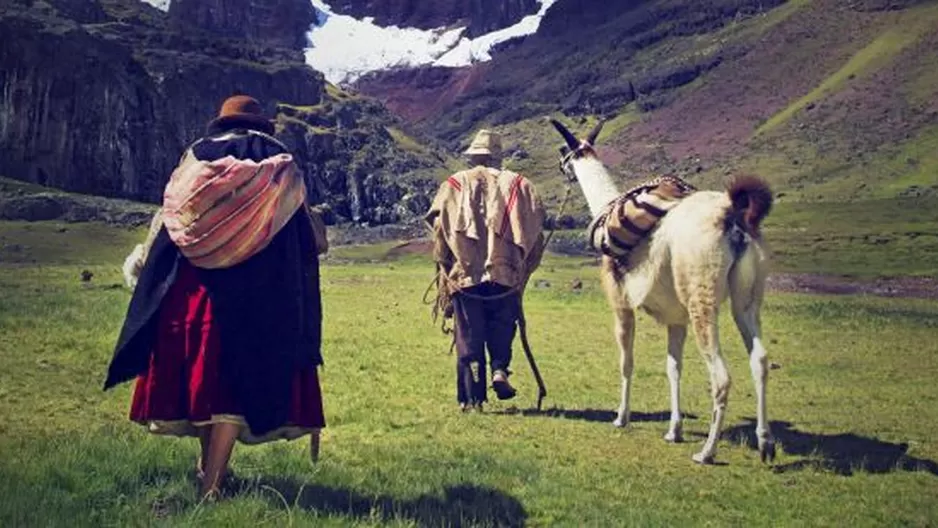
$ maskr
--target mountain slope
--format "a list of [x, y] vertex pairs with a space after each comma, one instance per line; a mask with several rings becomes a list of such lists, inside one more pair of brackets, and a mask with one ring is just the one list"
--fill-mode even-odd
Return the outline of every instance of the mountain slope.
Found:
[[938, 140], [938, 1], [868, 1], [798, 0], [767, 2], [731, 0], [704, 3], [676, 0], [605, 2], [594, 0], [560, 0], [547, 13], [538, 32], [498, 54], [492, 62], [465, 68], [439, 68], [372, 73], [355, 86], [456, 149], [466, 141], [473, 130], [487, 124], [506, 132], [510, 144], [524, 148], [528, 156], [510, 162], [544, 184], [555, 201], [559, 199], [561, 182], [555, 163], [559, 139], [543, 120], [548, 115], [560, 117], [582, 129], [599, 117], [612, 121], [603, 137], [601, 154], [628, 183], [661, 172], [677, 173], [705, 186], [716, 186], [731, 171], [755, 171], [770, 179], [784, 199], [839, 200], [938, 194], [938, 166], [933, 149]]
[[[315, 200], [328, 203], [336, 219], [380, 223], [412, 218], [423, 212], [430, 177], [444, 171], [448, 158], [432, 149], [416, 148], [412, 132], [373, 100], [347, 96], [324, 81], [323, 76], [305, 64], [301, 44], [296, 42], [296, 18], [313, 10], [307, 0], [252, 0], [248, 2], [171, 2], [168, 13], [136, 0], [16, 0], [0, 10], [0, 31], [5, 37], [0, 51], [0, 174], [70, 191], [158, 202], [170, 173], [186, 145], [201, 135], [223, 99], [237, 93], [248, 93], [261, 100], [268, 115], [278, 115], [278, 133], [299, 152]], [[298, 15], [288, 18], [262, 17], [277, 7]], [[301, 36], [309, 20], [299, 27]]]

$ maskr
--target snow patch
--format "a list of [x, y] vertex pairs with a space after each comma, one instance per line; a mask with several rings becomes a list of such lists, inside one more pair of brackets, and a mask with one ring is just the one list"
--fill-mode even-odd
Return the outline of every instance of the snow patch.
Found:
[[141, 0], [163, 11], [168, 11], [172, 0]]
[[[544, 14], [558, 0], [540, 0], [541, 7], [537, 13], [525, 17], [515, 25], [471, 39], [464, 36], [465, 26], [452, 29], [441, 28], [426, 30], [393, 26], [383, 27], [375, 25], [372, 16], [359, 20], [349, 16], [334, 13], [324, 0], [310, 0], [317, 12], [318, 21], [307, 34], [311, 46], [305, 50], [306, 62], [323, 73], [330, 82], [340, 84], [351, 83], [367, 72], [387, 69], [428, 65], [458, 67], [491, 60], [490, 52], [498, 43], [537, 32]], [[168, 4], [170, 0], [146, 0], [152, 3], [164, 1]]]
[[540, 0], [541, 7], [537, 13], [525, 17], [514, 25], [483, 35], [471, 40], [465, 38], [461, 39], [458, 46], [436, 60], [434, 64], [440, 66], [461, 66], [470, 64], [474, 62], [485, 62], [492, 59], [490, 52], [496, 45], [518, 37], [522, 37], [536, 33], [540, 26], [541, 21], [548, 10], [557, 0]]

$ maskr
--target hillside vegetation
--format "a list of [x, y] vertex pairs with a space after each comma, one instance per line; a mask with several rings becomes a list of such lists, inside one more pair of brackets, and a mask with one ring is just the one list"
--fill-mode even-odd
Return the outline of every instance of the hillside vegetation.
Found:
[[[937, 1], [823, 0], [691, 2], [687, 0], [613, 2], [560, 0], [548, 13], [539, 33], [507, 47], [491, 63], [453, 72], [397, 72], [364, 80], [361, 89], [375, 95], [426, 130], [458, 147], [466, 144], [473, 130], [488, 125], [504, 132], [510, 144], [523, 148], [526, 155], [511, 162], [540, 181], [556, 207], [563, 187], [556, 165], [560, 139], [546, 123], [546, 116], [558, 117], [584, 133], [598, 117], [606, 120], [608, 129], [600, 139], [601, 156], [621, 178], [623, 187], [660, 173], [677, 173], [701, 187], [718, 188], [730, 173], [754, 172], [767, 178], [783, 201], [842, 202], [938, 196], [938, 18]], [[414, 94], [426, 87], [431, 114], [412, 112]], [[575, 192], [574, 213], [585, 214], [584, 203]], [[928, 200], [912, 207], [928, 211]]]

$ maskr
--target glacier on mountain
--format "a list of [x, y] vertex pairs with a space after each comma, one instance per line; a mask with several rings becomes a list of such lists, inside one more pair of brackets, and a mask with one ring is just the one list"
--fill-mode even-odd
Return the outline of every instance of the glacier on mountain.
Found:
[[318, 21], [307, 35], [311, 46], [305, 50], [306, 62], [323, 73], [331, 83], [346, 84], [371, 71], [429, 65], [456, 67], [491, 60], [490, 51], [499, 43], [536, 32], [545, 13], [558, 0], [540, 0], [541, 7], [536, 14], [527, 16], [514, 25], [471, 39], [464, 36], [465, 27], [424, 30], [414, 28], [384, 27], [375, 25], [371, 16], [360, 20], [348, 16], [334, 13], [324, 0], [311, 0], [317, 12]]
[[[306, 62], [323, 73], [330, 82], [337, 84], [348, 84], [367, 72], [403, 67], [432, 66], [458, 67], [491, 60], [491, 50], [497, 45], [511, 39], [536, 33], [546, 12], [558, 0], [540, 0], [539, 12], [525, 17], [515, 24], [471, 39], [464, 36], [467, 27], [441, 28], [426, 30], [393, 26], [383, 27], [376, 25], [371, 17], [359, 19], [335, 13], [324, 0], [310, 0], [316, 10], [318, 21], [307, 34], [309, 46], [305, 51]], [[141, 0], [163, 11], [168, 11], [172, 0]]]
[[141, 0], [163, 11], [168, 11], [169, 7], [171, 3], [171, 0]]

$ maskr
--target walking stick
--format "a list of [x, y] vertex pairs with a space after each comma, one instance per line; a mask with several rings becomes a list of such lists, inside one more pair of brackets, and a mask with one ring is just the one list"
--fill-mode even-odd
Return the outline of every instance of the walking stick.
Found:
[[[537, 403], [536, 407], [538, 411], [542, 411], [542, 404], [543, 400], [547, 395], [546, 387], [535, 360], [528, 341], [526, 329], [526, 321], [523, 308], [523, 297], [530, 274], [525, 276], [521, 289], [520, 287], [518, 300], [519, 304], [518, 319], [518, 327], [521, 341], [525, 355], [530, 365], [538, 386], [538, 390]], [[572, 187], [568, 181], [563, 199], [561, 203], [557, 217], [559, 218], [562, 214], [571, 194]], [[543, 242], [541, 251], [545, 251], [554, 233], [556, 227], [552, 227]]]
[[542, 408], [542, 402], [547, 394], [546, 386], [538, 368], [528, 341], [526, 329], [526, 322], [523, 309], [522, 298], [523, 297], [519, 296], [519, 302], [518, 327], [523, 350], [532, 370], [538, 386], [538, 392], [536, 408], [540, 412]]

